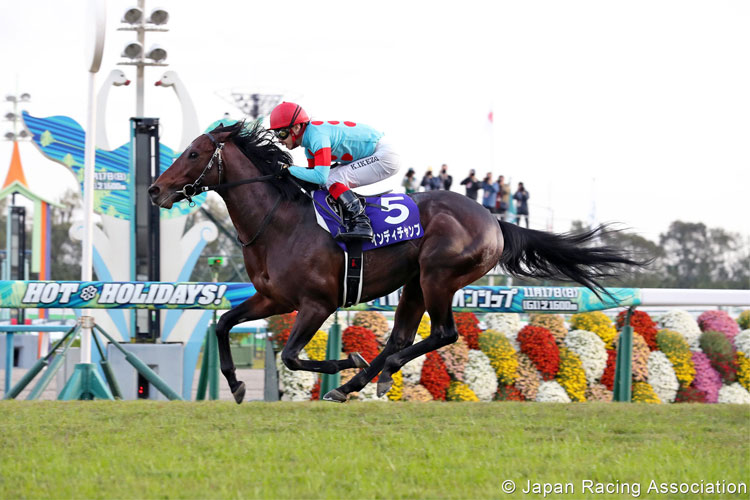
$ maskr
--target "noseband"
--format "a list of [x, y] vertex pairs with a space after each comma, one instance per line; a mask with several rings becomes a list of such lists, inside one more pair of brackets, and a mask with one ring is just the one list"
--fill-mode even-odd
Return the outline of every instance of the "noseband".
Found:
[[192, 184], [187, 184], [180, 190], [176, 192], [181, 194], [188, 200], [190, 208], [196, 205], [192, 198], [197, 195], [210, 190], [213, 186], [201, 186], [202, 181], [211, 169], [215, 160], [217, 161], [219, 180], [219, 184], [216, 186], [221, 186], [221, 181], [223, 174], [223, 163], [221, 153], [225, 143], [218, 143], [216, 139], [209, 133], [203, 135], [205, 135], [211, 140], [215, 147], [215, 150], [210, 160], [196, 180]]

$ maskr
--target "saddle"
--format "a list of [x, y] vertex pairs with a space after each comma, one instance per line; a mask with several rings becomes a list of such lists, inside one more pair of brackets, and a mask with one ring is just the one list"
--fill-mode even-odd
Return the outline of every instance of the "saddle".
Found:
[[[363, 252], [420, 238], [423, 234], [418, 207], [411, 197], [401, 193], [389, 193], [380, 196], [366, 197], [358, 195], [372, 224], [374, 236], [372, 241], [364, 241], [346, 242], [335, 240], [344, 253], [346, 265], [342, 303], [344, 308], [359, 303], [361, 297], [363, 268]], [[337, 235], [344, 227], [338, 203], [324, 190], [313, 191], [314, 208], [318, 224], [333, 236]]]

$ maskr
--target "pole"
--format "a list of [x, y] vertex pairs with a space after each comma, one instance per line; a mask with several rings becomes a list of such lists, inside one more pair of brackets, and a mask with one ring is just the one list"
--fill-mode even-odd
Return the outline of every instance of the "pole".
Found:
[[14, 334], [11, 332], [6, 332], [6, 341], [5, 372], [6, 370], [4, 393], [7, 397], [10, 391], [12, 378], [12, 373], [14, 357]]
[[613, 400], [617, 402], [632, 402], [632, 349], [633, 329], [631, 325], [631, 318], [634, 308], [630, 307], [627, 312], [624, 325], [619, 340], [616, 362], [614, 386]]
[[137, 38], [142, 50], [140, 60], [136, 67], [137, 71], [136, 82], [136, 117], [144, 117], [144, 85], [145, 67], [143, 63], [146, 49], [145, 44], [145, 25], [146, 19], [145, 4], [145, 0], [138, 0], [138, 7], [143, 13], [140, 26], [137, 31]]
[[[92, 281], [93, 251], [93, 223], [95, 158], [96, 96], [94, 91], [96, 72], [90, 70], [88, 84], [88, 105], [87, 128], [85, 138], [83, 202], [84, 232], [82, 242], [82, 258], [81, 281]], [[81, 363], [91, 363], [91, 330], [84, 328], [81, 332]], [[82, 310], [82, 316], [89, 316], [88, 311]]]

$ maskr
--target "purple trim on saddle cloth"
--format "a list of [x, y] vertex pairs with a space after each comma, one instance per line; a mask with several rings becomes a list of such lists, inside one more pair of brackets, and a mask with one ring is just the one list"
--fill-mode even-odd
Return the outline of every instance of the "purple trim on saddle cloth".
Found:
[[[374, 242], [363, 242], [363, 251], [365, 251], [419, 238], [424, 234], [420, 221], [418, 208], [412, 198], [404, 194], [387, 194], [380, 197], [366, 197], [367, 204], [381, 205], [383, 209], [365, 205], [365, 213], [371, 219], [374, 235]], [[315, 201], [314, 205], [318, 224], [334, 236], [339, 233], [340, 224], [327, 211], [322, 209], [318, 204], [323, 205], [340, 216], [338, 204], [331, 198], [325, 190], [316, 190], [313, 194]], [[342, 250], [346, 250], [345, 243], [337, 241]]]

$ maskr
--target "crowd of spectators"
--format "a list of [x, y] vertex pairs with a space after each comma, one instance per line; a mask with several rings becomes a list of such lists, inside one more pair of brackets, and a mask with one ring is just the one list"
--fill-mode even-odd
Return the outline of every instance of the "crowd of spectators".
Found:
[[[506, 183], [503, 175], [499, 175], [494, 181], [492, 172], [488, 172], [481, 181], [476, 175], [476, 171], [471, 169], [468, 176], [459, 183], [464, 187], [466, 197], [476, 201], [501, 220], [512, 219], [511, 221], [519, 225], [524, 218], [526, 227], [529, 228], [529, 210], [528, 203], [529, 195], [524, 186], [523, 182], [519, 182], [516, 191], [512, 194], [510, 183]], [[402, 182], [402, 186], [405, 192], [409, 194], [419, 191], [450, 190], [453, 183], [453, 178], [448, 172], [448, 166], [443, 164], [438, 175], [433, 174], [432, 167], [428, 167], [421, 180], [417, 180], [416, 173], [413, 168], [409, 168]], [[509, 214], [511, 202], [515, 205], [515, 214]], [[483, 193], [480, 201], [479, 197], [479, 191]]]

